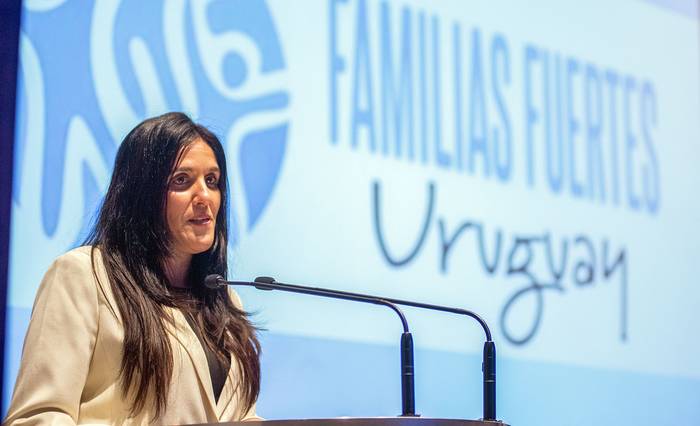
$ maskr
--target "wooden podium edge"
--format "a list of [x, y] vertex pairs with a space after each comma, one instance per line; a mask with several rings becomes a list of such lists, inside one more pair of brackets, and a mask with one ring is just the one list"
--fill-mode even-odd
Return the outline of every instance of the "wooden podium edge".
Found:
[[337, 418], [299, 419], [271, 420], [215, 423], [206, 423], [187, 426], [206, 426], [213, 425], [236, 426], [510, 426], [502, 421], [458, 419], [411, 417], [339, 417]]

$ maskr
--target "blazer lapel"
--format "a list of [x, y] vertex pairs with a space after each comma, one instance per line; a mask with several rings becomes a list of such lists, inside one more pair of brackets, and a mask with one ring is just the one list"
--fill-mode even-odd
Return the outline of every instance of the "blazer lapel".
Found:
[[209, 407], [209, 411], [216, 414], [218, 419], [219, 411], [213, 395], [213, 388], [206, 355], [197, 337], [182, 313], [176, 309], [171, 309], [173, 320], [173, 325], [168, 326], [169, 331], [178, 341], [190, 357], [198, 378], [206, 396]]
[[[238, 366], [234, 357], [230, 356], [230, 366], [226, 381], [219, 397], [217, 404], [217, 418], [222, 421], [222, 416], [226, 413], [234, 398], [233, 397], [238, 391], [239, 382], [237, 376]], [[235, 410], [236, 406], [232, 408]]]

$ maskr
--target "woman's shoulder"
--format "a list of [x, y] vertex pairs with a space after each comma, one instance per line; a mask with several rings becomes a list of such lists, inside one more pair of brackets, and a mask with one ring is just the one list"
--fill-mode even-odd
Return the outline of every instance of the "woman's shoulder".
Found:
[[99, 248], [92, 246], [79, 246], [81, 247], [74, 248], [66, 252], [59, 256], [55, 259], [55, 263], [71, 262], [84, 263], [91, 260], [93, 254], [93, 250], [98, 252]]
[[93, 256], [93, 253], [99, 253], [99, 248], [95, 246], [87, 245], [73, 248], [59, 255], [54, 259], [53, 263], [62, 263], [66, 262], [81, 263], [85, 263], [86, 261], [90, 261]]
[[96, 246], [87, 245], [74, 248], [57, 257], [54, 261], [52, 266], [57, 265], [68, 265], [79, 268], [92, 270], [96, 272], [104, 268], [100, 247]]
[[71, 287], [71, 288], [80, 287], [87, 291], [91, 292], [99, 269], [102, 263], [98, 248], [91, 246], [82, 246], [73, 249], [57, 257], [50, 266], [44, 277], [40, 289], [47, 287], [59, 286], [64, 288]]

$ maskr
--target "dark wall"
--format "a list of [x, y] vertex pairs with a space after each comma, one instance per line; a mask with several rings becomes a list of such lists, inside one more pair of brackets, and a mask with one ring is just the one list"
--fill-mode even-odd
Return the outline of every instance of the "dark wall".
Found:
[[0, 394], [2, 394], [4, 355], [5, 331], [5, 315], [7, 291], [11, 204], [15, 110], [16, 86], [21, 0], [1, 0], [0, 5], [0, 349]]

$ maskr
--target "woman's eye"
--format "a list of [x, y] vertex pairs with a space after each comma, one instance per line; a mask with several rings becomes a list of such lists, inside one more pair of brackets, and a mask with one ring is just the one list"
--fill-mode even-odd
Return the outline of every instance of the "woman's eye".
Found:
[[186, 183], [187, 181], [187, 180], [186, 176], [182, 175], [180, 175], [175, 177], [174, 177], [171, 182], [172, 184], [177, 185], [182, 185]]
[[210, 185], [214, 186], [218, 185], [218, 179], [217, 177], [212, 175], [213, 176], [208, 176], [206, 179], [207, 184]]

